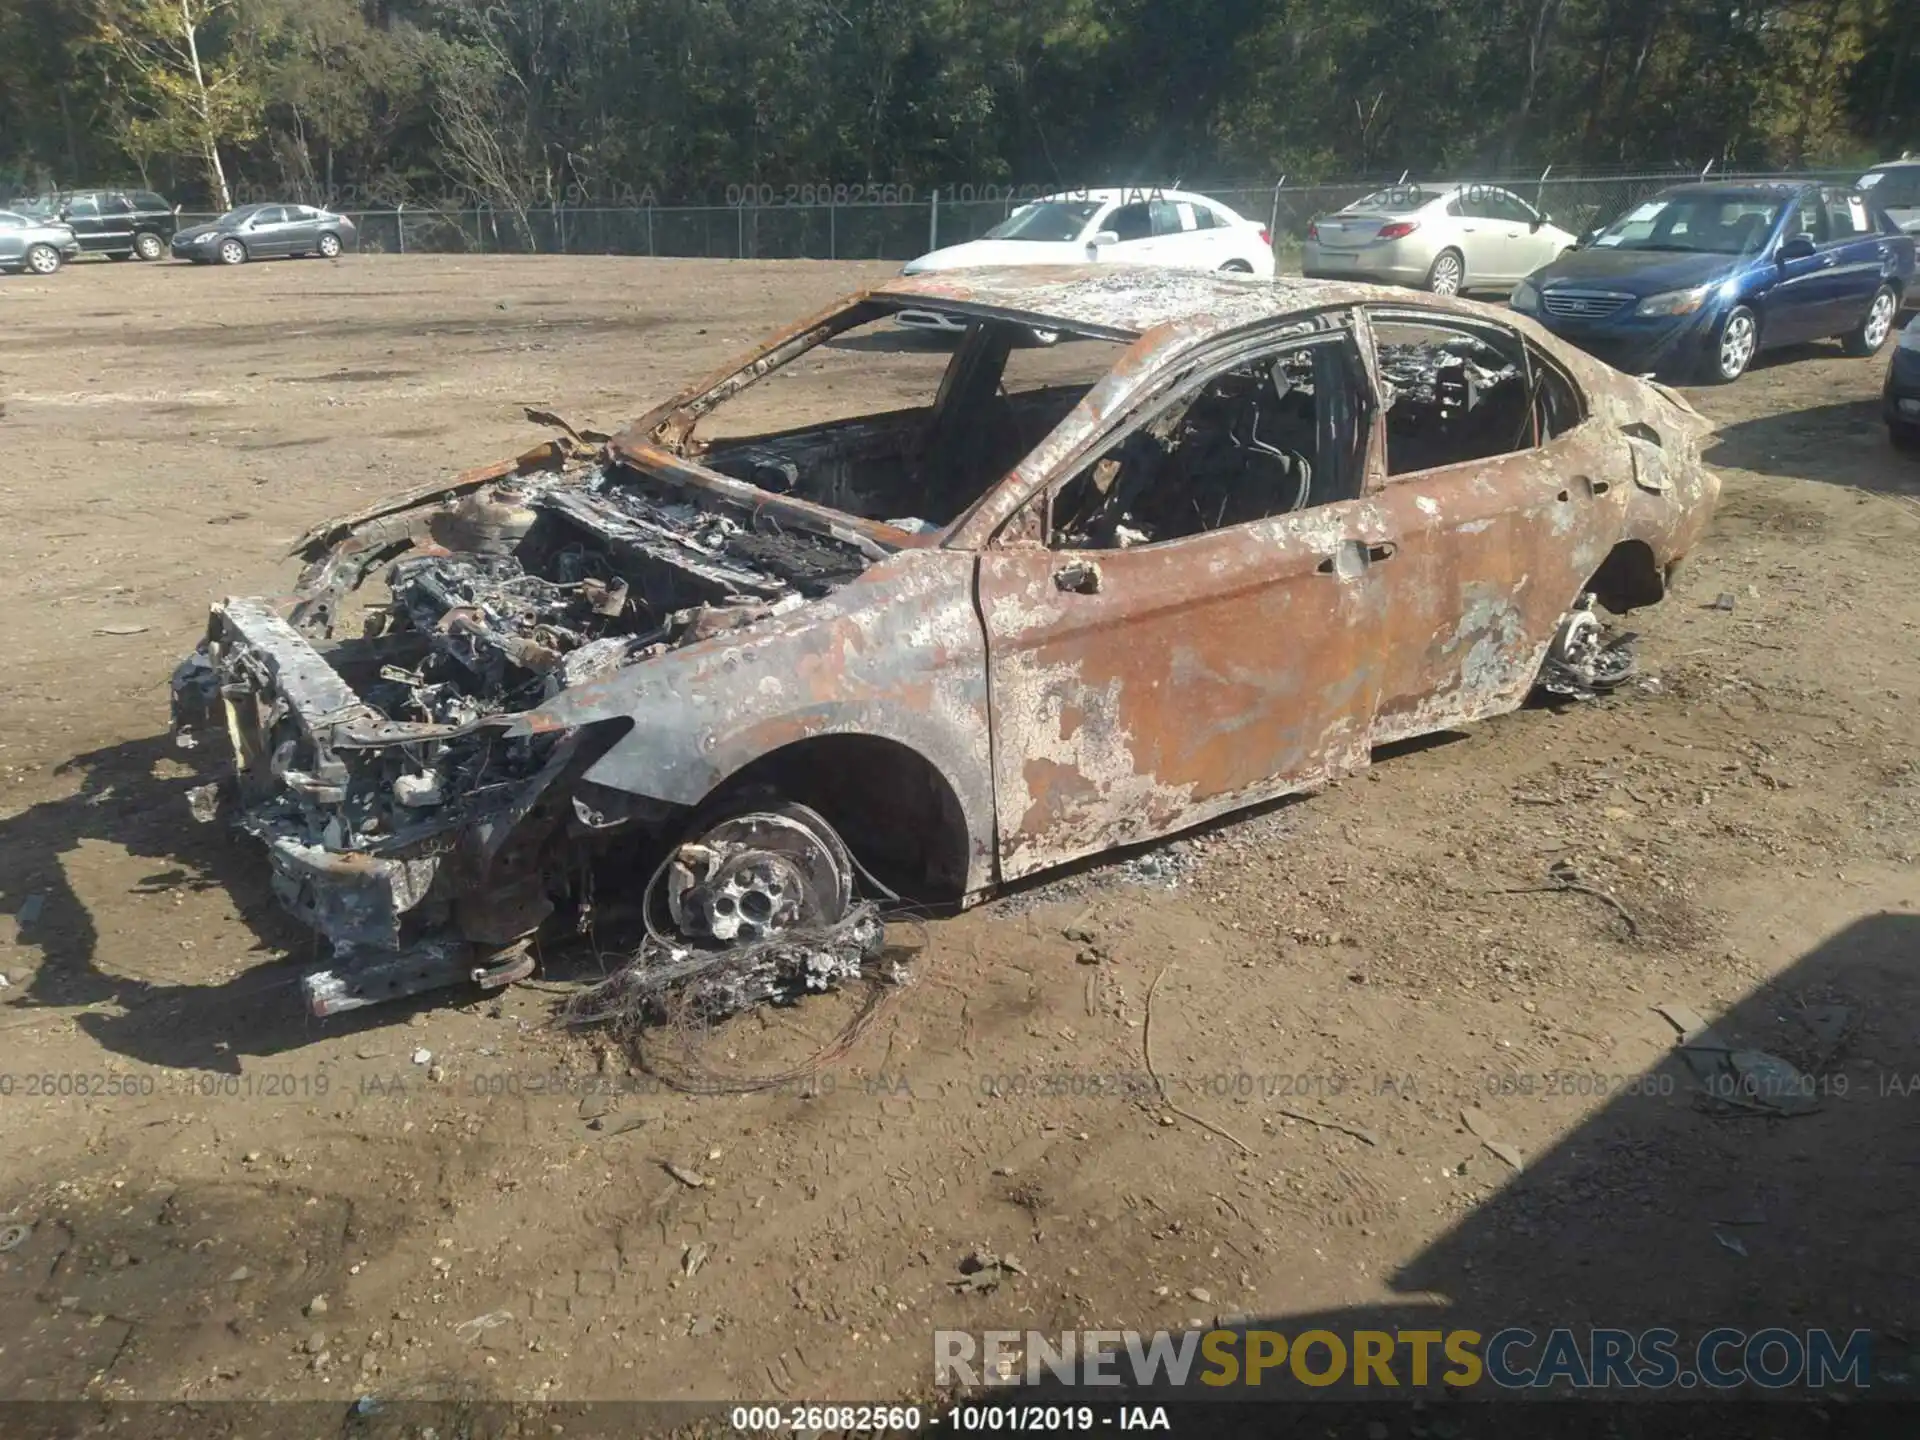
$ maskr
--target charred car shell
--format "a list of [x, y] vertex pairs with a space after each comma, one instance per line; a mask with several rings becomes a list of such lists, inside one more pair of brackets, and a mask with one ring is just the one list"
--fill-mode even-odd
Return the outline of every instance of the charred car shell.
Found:
[[[610, 437], [566, 430], [530, 453], [320, 526], [297, 547], [307, 564], [290, 598], [224, 600], [173, 683], [178, 734], [225, 729], [237, 763], [222, 797], [269, 850], [279, 898], [335, 945], [334, 966], [308, 978], [308, 1001], [320, 1014], [457, 978], [505, 984], [532, 965], [524, 942], [559, 909], [589, 902], [597, 859], [639, 885], [659, 852], [761, 805], [794, 804], [889, 885], [965, 904], [1008, 880], [1356, 771], [1376, 745], [1513, 709], [1549, 669], [1578, 686], [1591, 596], [1618, 613], [1655, 601], [1706, 525], [1718, 488], [1697, 451], [1706, 423], [1673, 392], [1618, 374], [1506, 311], [1371, 286], [1066, 266], [902, 277], [806, 320]], [[967, 326], [931, 406], [767, 434], [709, 439], [706, 415], [817, 345], [907, 307], [948, 311]], [[1095, 384], [1003, 391], [1007, 355], [1036, 327], [1125, 347]], [[706, 851], [704, 874], [728, 876], [728, 904], [793, 905], [833, 843], [797, 860]], [[334, 639], [363, 580], [384, 569], [388, 593], [352, 639]]]

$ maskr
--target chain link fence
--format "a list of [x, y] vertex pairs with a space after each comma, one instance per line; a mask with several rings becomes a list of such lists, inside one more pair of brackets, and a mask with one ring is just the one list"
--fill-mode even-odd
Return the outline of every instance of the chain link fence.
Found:
[[[904, 261], [929, 250], [980, 237], [1032, 196], [1032, 187], [986, 200], [973, 198], [973, 187], [957, 187], [906, 203], [566, 206], [515, 211], [497, 208], [455, 209], [428, 206], [345, 210], [357, 227], [361, 251], [382, 253], [522, 253], [680, 257]], [[1305, 184], [1181, 186], [1216, 199], [1269, 228], [1282, 269], [1298, 253], [1309, 222], [1396, 182], [1440, 187], [1469, 181], [1508, 189], [1547, 213], [1555, 225], [1576, 234], [1595, 228], [1664, 187], [1703, 178], [1696, 172], [1562, 176], [1544, 173], [1506, 178], [1389, 176]], [[1852, 183], [1852, 172], [1728, 173], [1709, 178], [1757, 180], [1816, 179]], [[182, 227], [215, 217], [181, 214]]]

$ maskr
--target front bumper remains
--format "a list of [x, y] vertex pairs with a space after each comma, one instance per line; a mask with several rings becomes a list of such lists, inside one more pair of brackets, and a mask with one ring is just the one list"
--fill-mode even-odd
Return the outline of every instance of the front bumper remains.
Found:
[[553, 908], [539, 888], [518, 877], [489, 875], [506, 830], [533, 810], [526, 790], [542, 788], [572, 737], [547, 742], [546, 765], [523, 756], [524, 783], [453, 817], [408, 823], [403, 811], [367, 804], [365, 792], [383, 777], [387, 764], [348, 764], [418, 734], [420, 745], [445, 741], [435, 727], [394, 725], [362, 702], [338, 671], [264, 599], [231, 599], [213, 607], [206, 641], [177, 668], [172, 682], [176, 742], [193, 746], [208, 729], [223, 727], [236, 763], [232, 780], [207, 787], [196, 796], [195, 815], [210, 820], [237, 802], [239, 828], [265, 843], [273, 892], [284, 908], [332, 943], [333, 963], [303, 977], [307, 1009], [320, 1017], [463, 981], [494, 988], [530, 975], [535, 960], [525, 941]]

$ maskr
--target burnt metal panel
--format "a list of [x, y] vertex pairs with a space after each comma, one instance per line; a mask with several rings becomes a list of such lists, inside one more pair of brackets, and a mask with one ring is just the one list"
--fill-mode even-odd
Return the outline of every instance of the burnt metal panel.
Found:
[[862, 576], [810, 605], [739, 632], [676, 650], [578, 686], [520, 717], [515, 730], [536, 734], [630, 715], [634, 727], [583, 775], [587, 782], [677, 805], [695, 806], [744, 766], [789, 744], [824, 734], [864, 735], [893, 741], [919, 754], [948, 780], [965, 818], [969, 841], [968, 890], [980, 890], [992, 883], [993, 811], [989, 757], [985, 651], [972, 593], [973, 555], [931, 549], [905, 552], [871, 566]]
[[979, 587], [993, 682], [995, 787], [1002, 875], [1008, 879], [1113, 846], [1149, 839], [1232, 809], [1346, 774], [1366, 766], [1385, 618], [1376, 552], [1379, 515], [1368, 502], [1352, 501], [1134, 549], [1070, 552], [1008, 547], [982, 555]]

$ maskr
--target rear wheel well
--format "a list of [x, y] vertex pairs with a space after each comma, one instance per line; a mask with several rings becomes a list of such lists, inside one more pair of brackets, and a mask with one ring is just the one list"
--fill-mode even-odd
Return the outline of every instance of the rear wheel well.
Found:
[[1636, 608], [1657, 603], [1663, 599], [1666, 591], [1666, 578], [1648, 544], [1638, 540], [1626, 540], [1616, 545], [1589, 581], [1586, 587], [1606, 609], [1615, 614], [1625, 614]]
[[764, 755], [728, 778], [699, 808], [710, 818], [761, 795], [794, 801], [818, 811], [838, 831], [857, 860], [887, 886], [910, 898], [940, 903], [955, 901], [965, 892], [970, 846], [968, 827], [957, 796], [941, 771], [916, 751], [896, 741], [872, 735], [833, 734], [803, 740]]

